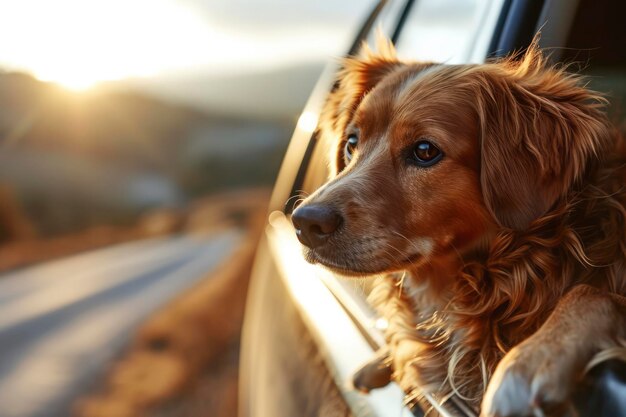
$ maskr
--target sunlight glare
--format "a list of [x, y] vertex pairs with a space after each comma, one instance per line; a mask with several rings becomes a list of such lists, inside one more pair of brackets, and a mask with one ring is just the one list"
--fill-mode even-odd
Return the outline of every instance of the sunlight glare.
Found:
[[[0, 44], [0, 55], [11, 67], [28, 69], [34, 76], [44, 81], [52, 81], [73, 89], [84, 89], [100, 81], [117, 80], [123, 78], [148, 76], [164, 66], [164, 61], [175, 62], [178, 57], [170, 51], [185, 49], [185, 41], [199, 36], [206, 37], [207, 26], [190, 10], [172, 1], [160, 0], [135, 0], [131, 2], [120, 0], [101, 2], [77, 0], [62, 0], [54, 2], [24, 0], [14, 3], [0, 15], [0, 38], [13, 41]], [[168, 50], [168, 57], [161, 54], [164, 48]]]
[[229, 21], [221, 21], [194, 2], [182, 2], [175, 0], [111, 0], [107, 1], [67, 0], [50, 1], [32, 0], [13, 1], [10, 5], [0, 0], [0, 45], [0, 69], [25, 70], [41, 80], [55, 82], [76, 90], [85, 89], [99, 82], [126, 79], [201, 74], [205, 75], [243, 73], [250, 71], [261, 71], [296, 62], [310, 62], [340, 47], [337, 41], [341, 28], [315, 25], [295, 29], [289, 26], [264, 30], [253, 27], [247, 29], [234, 25]]
[[308, 111], [304, 111], [301, 115], [298, 120], [297, 127], [302, 130], [309, 133], [313, 132], [317, 126], [318, 118], [315, 113]]

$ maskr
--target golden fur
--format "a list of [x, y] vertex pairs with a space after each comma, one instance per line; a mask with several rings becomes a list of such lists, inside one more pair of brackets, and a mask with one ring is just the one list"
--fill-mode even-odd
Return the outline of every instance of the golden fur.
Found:
[[[541, 374], [541, 358], [532, 353], [547, 346], [569, 361], [550, 364], [559, 368], [552, 378], [578, 378], [586, 364], [612, 356], [626, 357], [626, 176], [626, 149], [623, 138], [610, 128], [604, 115], [605, 98], [585, 88], [583, 79], [547, 64], [534, 44], [524, 55], [480, 65], [445, 65], [399, 62], [388, 44], [381, 55], [367, 50], [363, 57], [346, 59], [335, 91], [330, 95], [319, 125], [322, 139], [332, 150], [333, 178], [302, 204], [335, 207], [343, 217], [343, 224], [322, 247], [304, 249], [307, 259], [348, 275], [382, 274], [370, 298], [390, 323], [387, 333], [393, 377], [406, 390], [409, 400], [418, 400], [423, 391], [442, 396], [456, 393], [478, 409], [487, 389], [482, 415], [508, 415], [502, 397], [510, 374], [524, 375], [529, 381]], [[422, 170], [403, 166], [402, 153], [419, 137], [431, 138], [446, 154], [439, 164]], [[518, 400], [534, 410], [565, 402], [569, 391], [556, 393], [556, 383], [569, 388], [574, 382], [548, 379], [531, 398]], [[359, 135], [358, 151], [349, 164], [344, 159], [345, 138], [353, 132]]]

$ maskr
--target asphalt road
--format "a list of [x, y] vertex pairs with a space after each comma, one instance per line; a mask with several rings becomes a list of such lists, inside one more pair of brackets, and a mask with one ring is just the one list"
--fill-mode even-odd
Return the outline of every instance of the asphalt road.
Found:
[[230, 231], [205, 239], [186, 237], [177, 237], [129, 243], [90, 252], [43, 264], [0, 276], [0, 417], [65, 417], [70, 415], [70, 406], [77, 396], [93, 386], [110, 362], [128, 342], [133, 330], [153, 311], [202, 278], [236, 247], [242, 236], [240, 232]]

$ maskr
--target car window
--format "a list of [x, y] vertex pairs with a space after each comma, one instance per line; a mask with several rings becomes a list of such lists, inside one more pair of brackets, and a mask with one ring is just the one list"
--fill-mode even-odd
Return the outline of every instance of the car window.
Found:
[[413, 59], [455, 64], [473, 62], [481, 62], [486, 55], [488, 46], [502, 5], [502, 0], [423, 0], [417, 2], [411, 11], [396, 45], [400, 57], [404, 59]]
[[[626, 3], [622, 0], [582, 0], [579, 6], [566, 45], [562, 48], [561, 59], [572, 70], [587, 76], [588, 86], [593, 89], [604, 93], [609, 101], [609, 115], [611, 122], [625, 130], [626, 125], [626, 27], [623, 21], [626, 14]], [[602, 26], [597, 24], [603, 22]]]

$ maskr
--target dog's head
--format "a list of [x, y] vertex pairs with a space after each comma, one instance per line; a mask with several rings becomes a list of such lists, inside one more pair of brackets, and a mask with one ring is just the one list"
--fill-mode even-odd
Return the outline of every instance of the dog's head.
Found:
[[572, 190], [585, 174], [591, 163], [602, 155], [608, 137], [601, 108], [604, 100], [580, 85], [579, 79], [560, 70], [544, 66], [539, 51], [532, 47], [520, 61], [511, 59], [482, 65], [446, 65], [400, 62], [391, 53], [346, 59], [336, 90], [330, 96], [319, 123], [322, 137], [333, 142], [333, 177], [295, 210], [292, 219], [308, 260], [322, 264], [345, 274], [365, 274], [399, 270], [431, 262], [442, 256], [462, 256], [492, 235], [499, 228], [523, 230]]

